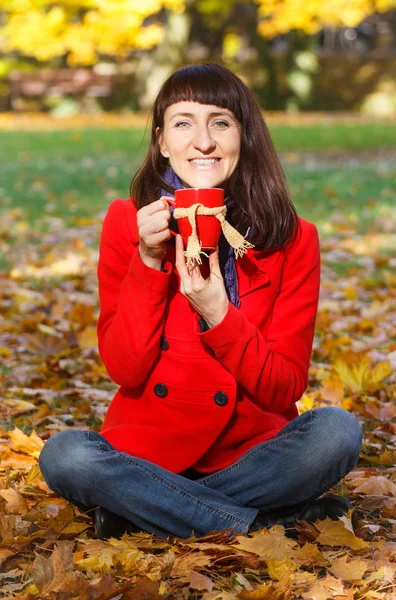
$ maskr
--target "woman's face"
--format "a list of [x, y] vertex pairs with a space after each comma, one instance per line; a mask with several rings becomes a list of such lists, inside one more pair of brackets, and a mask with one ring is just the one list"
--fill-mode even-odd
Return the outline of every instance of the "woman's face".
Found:
[[166, 109], [164, 117], [164, 128], [159, 137], [161, 154], [169, 160], [170, 165], [176, 173], [185, 187], [199, 188], [214, 187], [219, 187], [231, 176], [237, 165], [240, 156], [241, 134], [240, 125], [230, 110], [213, 105], [206, 105], [189, 101], [184, 101], [171, 105]]

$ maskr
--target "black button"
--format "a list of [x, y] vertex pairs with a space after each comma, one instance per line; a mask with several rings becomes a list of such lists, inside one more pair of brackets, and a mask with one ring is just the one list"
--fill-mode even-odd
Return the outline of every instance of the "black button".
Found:
[[161, 338], [160, 345], [161, 349], [166, 351], [167, 350], [169, 349], [169, 343], [165, 337], [163, 335]]
[[168, 390], [165, 384], [161, 383], [157, 383], [154, 387], [154, 391], [157, 396], [161, 398], [163, 398], [167, 396], [168, 394]]
[[226, 393], [219, 391], [221, 392], [217, 392], [214, 396], [214, 399], [215, 403], [219, 406], [224, 406], [228, 404], [228, 397]]

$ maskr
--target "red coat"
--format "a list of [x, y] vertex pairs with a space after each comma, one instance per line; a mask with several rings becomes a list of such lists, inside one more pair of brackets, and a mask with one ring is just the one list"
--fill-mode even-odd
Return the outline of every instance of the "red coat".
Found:
[[98, 269], [100, 309], [98, 325], [99, 351], [110, 377], [120, 386], [108, 409], [101, 433], [117, 449], [158, 464], [173, 472], [179, 472], [191, 466], [205, 474], [228, 466], [252, 446], [276, 435], [298, 412], [295, 404], [306, 390], [320, 284], [320, 254], [317, 230], [314, 225], [300, 218], [301, 229], [298, 238], [284, 250], [269, 255], [253, 249], [236, 261], [241, 305], [239, 310], [231, 304], [223, 321], [203, 334], [199, 330], [199, 316], [179, 290], [179, 277], [175, 265], [175, 248], [169, 244], [163, 265], [167, 272], [149, 268], [140, 259], [135, 205], [130, 199], [113, 201], [103, 223]]

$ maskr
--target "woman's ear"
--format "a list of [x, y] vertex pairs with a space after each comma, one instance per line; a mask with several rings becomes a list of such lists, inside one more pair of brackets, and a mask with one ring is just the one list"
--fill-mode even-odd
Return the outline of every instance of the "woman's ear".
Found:
[[164, 134], [160, 133], [160, 129], [161, 128], [157, 127], [155, 132], [157, 137], [160, 149], [160, 151], [163, 157], [168, 158], [169, 158], [169, 152], [168, 152], [164, 143], [163, 135]]

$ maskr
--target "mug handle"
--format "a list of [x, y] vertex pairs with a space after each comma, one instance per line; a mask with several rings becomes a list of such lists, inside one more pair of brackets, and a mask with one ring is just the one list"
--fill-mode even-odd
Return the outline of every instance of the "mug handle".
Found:
[[[168, 198], [164, 198], [165, 201], [169, 204], [174, 207], [175, 205], [175, 200], [173, 199]], [[176, 237], [177, 235], [177, 233], [176, 233], [170, 229], [170, 233], [174, 236]]]

